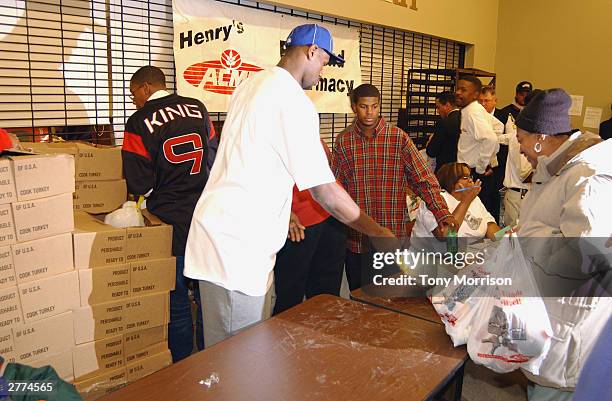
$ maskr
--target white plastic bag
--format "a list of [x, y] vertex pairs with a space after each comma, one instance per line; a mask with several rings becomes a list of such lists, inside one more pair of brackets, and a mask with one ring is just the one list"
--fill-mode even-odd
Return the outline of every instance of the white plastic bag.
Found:
[[518, 239], [514, 236], [505, 236], [489, 266], [491, 277], [502, 278], [512, 278], [514, 293], [510, 297], [497, 286], [490, 285], [483, 288], [483, 297], [478, 304], [477, 317], [473, 320], [467, 344], [468, 353], [473, 361], [500, 373], [508, 372], [521, 368], [537, 375], [540, 367], [549, 350], [553, 332], [546, 308], [541, 298], [536, 296], [539, 292], [530, 268], [524, 258]]
[[144, 218], [136, 202], [128, 201], [123, 204], [121, 208], [114, 211], [106, 215], [104, 222], [117, 228], [138, 227], [145, 226]]
[[[436, 311], [444, 324], [446, 332], [450, 336], [454, 346], [458, 346], [466, 344], [470, 333], [473, 321], [479, 308], [479, 303], [483, 301], [480, 290], [472, 286], [457, 284], [452, 284], [444, 288], [436, 287], [432, 292], [430, 300]], [[467, 267], [461, 271], [460, 276], [477, 277], [483, 277], [488, 274], [481, 268], [483, 266], [473, 265]]]

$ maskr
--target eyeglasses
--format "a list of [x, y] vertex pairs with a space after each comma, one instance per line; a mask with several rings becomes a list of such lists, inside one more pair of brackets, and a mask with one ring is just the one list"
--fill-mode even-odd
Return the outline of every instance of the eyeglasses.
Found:
[[135, 89], [132, 91], [130, 88], [130, 93], [129, 97], [133, 102], [135, 95], [135, 93], [141, 88], [145, 85], [147, 84], [145, 83], [144, 83], [140, 85]]

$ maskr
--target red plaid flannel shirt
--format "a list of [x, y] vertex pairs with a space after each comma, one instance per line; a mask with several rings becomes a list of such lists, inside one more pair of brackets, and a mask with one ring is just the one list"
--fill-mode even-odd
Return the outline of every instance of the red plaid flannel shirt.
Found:
[[[451, 216], [445, 201], [441, 196], [439, 183], [408, 135], [400, 129], [387, 123], [381, 118], [372, 137], [367, 140], [355, 121], [339, 134], [333, 152], [332, 169], [336, 177], [359, 206], [363, 210], [381, 225], [387, 227], [398, 237], [406, 237], [409, 218], [406, 202], [408, 187], [423, 200], [439, 222]], [[362, 234], [351, 229], [349, 233], [348, 248], [351, 252], [360, 253], [368, 252], [367, 239]]]

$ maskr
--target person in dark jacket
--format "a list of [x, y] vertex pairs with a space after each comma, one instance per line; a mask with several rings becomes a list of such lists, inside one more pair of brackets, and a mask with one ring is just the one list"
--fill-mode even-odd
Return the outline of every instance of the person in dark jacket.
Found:
[[509, 104], [500, 110], [500, 113], [496, 117], [504, 124], [506, 124], [508, 117], [508, 115], [512, 115], [515, 120], [516, 120], [521, 110], [525, 107], [526, 103], [525, 101], [527, 96], [532, 92], [533, 88], [531, 82], [526, 81], [522, 81], [517, 84], [515, 92], [515, 99], [514, 103]]
[[[172, 250], [176, 260], [176, 289], [170, 293], [170, 318], [168, 340], [174, 363], [190, 355], [193, 349], [193, 327], [191, 305], [188, 294], [189, 279], [183, 275], [185, 248], [189, 229], [194, 209], [208, 179], [210, 169], [218, 144], [218, 139], [206, 108], [199, 100], [167, 92], [163, 70], [152, 66], [144, 66], [134, 73], [130, 82], [131, 97], [138, 110], [127, 120], [123, 142], [122, 153], [124, 174], [130, 194], [146, 197], [146, 206], [149, 211], [166, 223], [173, 226]], [[198, 348], [204, 348], [200, 322], [196, 339]], [[197, 281], [193, 287], [197, 303], [199, 298]]]
[[426, 147], [426, 152], [429, 157], [436, 158], [436, 164], [435, 173], [439, 170], [442, 165], [449, 163], [456, 162], [457, 158], [457, 144], [459, 139], [461, 116], [460, 109], [456, 106], [455, 95], [451, 92], [441, 92], [436, 97], [435, 102], [437, 111], [441, 118], [436, 125], [433, 134]]

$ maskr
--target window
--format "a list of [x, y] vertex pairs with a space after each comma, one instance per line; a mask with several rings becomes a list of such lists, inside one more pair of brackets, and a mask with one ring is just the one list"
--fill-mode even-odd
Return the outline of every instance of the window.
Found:
[[[30, 140], [53, 134], [69, 139], [89, 139], [96, 141], [121, 143], [125, 121], [135, 110], [129, 98], [129, 78], [141, 65], [150, 64], [158, 66], [166, 73], [169, 89], [174, 90], [172, 0], [3, 0], [0, 12], [0, 125], [17, 131]], [[244, 0], [219, 0], [225, 2], [332, 23], [358, 27], [360, 31], [363, 82], [371, 82], [382, 91], [382, 115], [392, 123], [396, 122], [399, 108], [405, 107], [407, 72], [409, 68], [461, 68], [465, 46], [455, 42], [400, 30], [371, 25]], [[346, 114], [320, 114], [321, 135], [330, 145], [335, 137], [353, 118]], [[219, 124], [224, 120], [224, 113], [212, 113], [213, 120]]]

